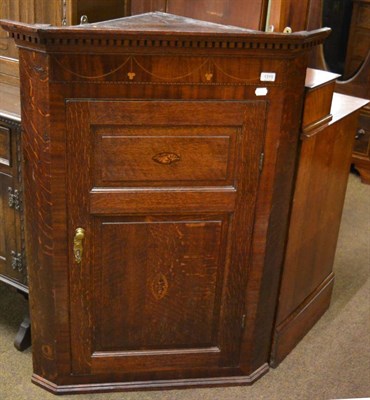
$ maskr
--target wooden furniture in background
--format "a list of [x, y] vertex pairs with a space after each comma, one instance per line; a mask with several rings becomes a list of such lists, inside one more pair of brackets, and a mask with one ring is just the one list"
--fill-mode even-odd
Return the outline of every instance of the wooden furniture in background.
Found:
[[[354, 0], [354, 5], [349, 38], [347, 48], [345, 75], [346, 80], [337, 80], [335, 90], [336, 92], [366, 99], [370, 99], [370, 4], [369, 0]], [[368, 105], [362, 109], [360, 114], [352, 157], [352, 163], [355, 169], [359, 172], [362, 182], [370, 184], [370, 106]], [[314, 51], [309, 65], [314, 68], [327, 69], [322, 46], [318, 46]], [[323, 0], [310, 0], [315, 2], [316, 8], [322, 9]]]
[[352, 17], [348, 42], [344, 75], [344, 79], [350, 79], [358, 71], [370, 50], [370, 0], [353, 0], [353, 6]]
[[351, 158], [352, 147], [360, 110], [369, 101], [334, 93], [335, 80], [338, 75], [324, 71], [308, 70], [300, 147], [300, 154], [293, 198], [292, 208], [275, 325], [271, 359], [271, 364], [275, 367], [284, 359], [329, 307], [334, 279], [333, 265]]
[[[126, 15], [128, 4], [127, 0], [52, 0], [1, 0], [0, 17], [4, 19], [14, 20], [29, 23], [51, 24], [56, 26], [78, 24], [82, 15], [87, 15], [90, 22], [92, 22], [121, 17]], [[19, 86], [18, 65], [18, 52], [13, 41], [9, 40], [5, 32], [0, 30], [0, 82], [7, 83], [12, 85]]]
[[34, 382], [56, 393], [98, 391], [137, 388], [202, 386], [251, 383], [268, 370], [271, 336], [285, 241], [297, 150], [308, 51], [327, 36], [328, 30], [288, 35], [260, 33], [158, 13], [80, 27], [50, 28], [6, 22], [1, 23], [20, 46], [23, 139], [24, 143], [28, 257], [33, 335]]
[[[348, 80], [344, 82], [339, 81], [336, 88], [337, 91], [343, 93], [370, 99], [370, 0], [354, 0], [350, 34], [347, 50], [345, 72], [345, 76]], [[362, 110], [359, 121], [352, 160], [354, 167], [359, 173], [363, 183], [370, 184], [370, 105]]]
[[[0, 83], [0, 223], [0, 281], [5, 283], [17, 289], [23, 296], [28, 297], [27, 267], [25, 246], [24, 227], [22, 168], [20, 103], [19, 88]], [[30, 345], [30, 326], [28, 314], [26, 315], [16, 336], [14, 343], [17, 349], [23, 350]]]
[[315, 6], [315, 0], [302, 0], [298, 1], [290, 0], [271, 0], [269, 18], [267, 24], [274, 26], [275, 30], [281, 32], [288, 26], [294, 31], [299, 31], [311, 29], [317, 29], [310, 26], [310, 18], [312, 17], [311, 8]]
[[317, 29], [321, 24], [321, 3], [317, 0], [302, 0], [298, 2], [294, 0], [180, 0], [130, 0], [127, 4], [127, 13], [136, 14], [153, 11], [167, 12], [188, 17], [196, 18], [207, 21], [244, 27], [250, 29], [262, 30], [263, 31], [271, 25], [273, 25], [276, 32], [283, 32], [284, 28], [288, 26], [294, 31], [300, 31]]
[[238, 26], [250, 29], [264, 30], [266, 21], [268, 6], [268, 0], [255, 0], [251, 1], [241, 0], [156, 0], [130, 0], [128, 7], [129, 12], [133, 15], [154, 11], [167, 12], [173, 14], [194, 18], [201, 20], [230, 25]]
[[[360, 117], [358, 122], [357, 131], [352, 160], [354, 167], [359, 173], [363, 183], [370, 184], [370, 106], [368, 105], [361, 110]], [[337, 81], [336, 87], [336, 91], [341, 93], [370, 99], [370, 49], [359, 71], [350, 79], [346, 81]]]
[[0, 176], [1, 194], [0, 198], [1, 204], [0, 208], [1, 212], [0, 239], [0, 279], [12, 284], [21, 290], [27, 291], [27, 278], [25, 266], [24, 253], [25, 248], [21, 226], [21, 221], [23, 222], [22, 186], [20, 124], [20, 102], [18, 90], [16, 88], [0, 84], [0, 89], [3, 93], [0, 97]]

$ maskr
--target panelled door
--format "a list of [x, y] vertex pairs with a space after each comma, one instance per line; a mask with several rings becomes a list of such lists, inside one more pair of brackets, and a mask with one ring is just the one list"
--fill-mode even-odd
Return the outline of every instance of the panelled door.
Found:
[[70, 303], [72, 359], [71, 372], [75, 374], [126, 373], [130, 372], [171, 371], [187, 368], [213, 369], [238, 366], [239, 348], [245, 315], [244, 300], [259, 174], [259, 165], [264, 139], [266, 103], [262, 101], [91, 101], [68, 100], [67, 105], [67, 138], [70, 269]]
[[15, 203], [12, 199], [13, 193], [13, 177], [0, 171], [0, 280], [21, 281], [22, 276], [18, 269], [17, 261], [16, 258], [18, 254], [16, 251], [17, 247], [15, 230], [16, 224]]
[[0, 126], [0, 280], [20, 288], [24, 288], [25, 278], [25, 274], [23, 268], [23, 259], [20, 248], [21, 247], [20, 238], [20, 220], [21, 200], [20, 191], [15, 184], [14, 172], [17, 167], [15, 144], [15, 138], [16, 132], [6, 126]]

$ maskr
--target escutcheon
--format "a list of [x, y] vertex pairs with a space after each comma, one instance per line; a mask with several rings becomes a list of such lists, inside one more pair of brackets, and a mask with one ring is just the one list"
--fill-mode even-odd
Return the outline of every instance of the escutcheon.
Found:
[[83, 240], [85, 236], [85, 230], [82, 228], [77, 228], [75, 232], [73, 249], [76, 263], [80, 264], [82, 260], [83, 248]]

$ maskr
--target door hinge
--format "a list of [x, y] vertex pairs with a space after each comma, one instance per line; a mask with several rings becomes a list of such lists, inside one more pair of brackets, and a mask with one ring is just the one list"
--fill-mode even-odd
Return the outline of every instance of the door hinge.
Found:
[[263, 152], [260, 154], [259, 165], [259, 171], [262, 172], [264, 164], [264, 156], [265, 156]]
[[246, 314], [243, 314], [241, 322], [241, 326], [242, 330], [244, 330], [246, 321]]
[[18, 211], [21, 209], [21, 197], [20, 190], [19, 192], [16, 188], [14, 191], [12, 187], [8, 187], [8, 204], [10, 208], [13, 208]]
[[11, 263], [12, 269], [17, 271], [22, 272], [24, 267], [23, 262], [23, 258], [21, 253], [18, 253], [14, 251], [11, 251]]

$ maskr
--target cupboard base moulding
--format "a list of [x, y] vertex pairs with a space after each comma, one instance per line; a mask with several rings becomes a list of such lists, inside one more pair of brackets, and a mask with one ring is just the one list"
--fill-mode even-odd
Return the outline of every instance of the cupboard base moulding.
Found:
[[89, 393], [118, 392], [127, 391], [176, 389], [210, 387], [237, 386], [246, 385], [250, 385], [259, 379], [269, 371], [269, 365], [266, 363], [250, 375], [240, 376], [188, 379], [164, 380], [154, 381], [122, 382], [101, 383], [91, 384], [61, 385], [57, 385], [43, 378], [36, 374], [32, 375], [32, 382], [54, 394], [60, 395], [65, 394], [80, 394]]

